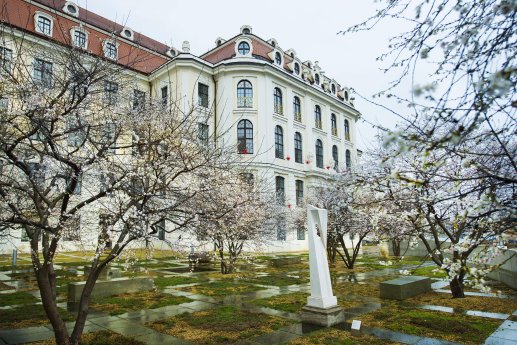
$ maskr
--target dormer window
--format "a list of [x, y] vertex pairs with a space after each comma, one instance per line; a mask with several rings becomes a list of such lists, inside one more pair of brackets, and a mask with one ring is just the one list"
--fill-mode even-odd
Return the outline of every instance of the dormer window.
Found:
[[239, 54], [244, 55], [248, 55], [250, 51], [250, 47], [248, 43], [246, 42], [240, 42], [238, 45], [238, 50]]
[[165, 53], [168, 55], [172, 57], [176, 57], [174, 56], [178, 55], [178, 52], [173, 48], [171, 48]]
[[79, 48], [83, 49], [87, 49], [88, 43], [88, 34], [84, 29], [79, 27], [74, 27], [76, 28], [72, 28], [71, 32], [72, 42], [73, 46]]
[[281, 65], [282, 63], [282, 58], [280, 53], [278, 52], [276, 52], [275, 55], [275, 62], [277, 65]]
[[247, 25], [243, 25], [240, 30], [241, 32], [241, 34], [245, 34], [247, 35], [252, 33], [252, 29], [251, 26]]
[[300, 73], [300, 67], [298, 63], [295, 63], [294, 66], [294, 71], [296, 75], [299, 75]]
[[74, 3], [70, 1], [67, 1], [64, 6], [63, 9], [64, 12], [71, 15], [75, 17], [78, 17], [79, 13], [79, 7]]
[[109, 59], [114, 60], [116, 61], [118, 56], [118, 49], [117, 44], [113, 41], [105, 41], [104, 44], [104, 56]]
[[52, 17], [42, 12], [37, 12], [35, 16], [35, 26], [36, 32], [38, 32], [47, 36], [52, 36], [53, 26], [53, 22]]
[[315, 74], [315, 82], [318, 86], [320, 83], [320, 79], [319, 74]]
[[331, 86], [332, 94], [335, 94], [336, 93], [336, 89], [335, 84], [332, 84]]
[[134, 31], [129, 28], [125, 27], [121, 32], [121, 36], [127, 39], [132, 40], [134, 39]]
[[349, 101], [349, 96], [348, 91], [344, 91], [344, 97], [346, 101]]

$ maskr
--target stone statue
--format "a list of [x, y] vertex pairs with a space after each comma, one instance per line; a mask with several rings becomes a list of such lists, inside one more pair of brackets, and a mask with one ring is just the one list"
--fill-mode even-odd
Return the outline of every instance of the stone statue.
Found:
[[344, 321], [343, 310], [337, 305], [337, 299], [333, 294], [326, 252], [327, 232], [327, 210], [308, 205], [307, 214], [307, 222], [309, 246], [310, 275], [311, 295], [308, 297], [307, 304], [302, 310], [302, 320], [308, 323], [312, 323], [325, 326], [330, 326]]

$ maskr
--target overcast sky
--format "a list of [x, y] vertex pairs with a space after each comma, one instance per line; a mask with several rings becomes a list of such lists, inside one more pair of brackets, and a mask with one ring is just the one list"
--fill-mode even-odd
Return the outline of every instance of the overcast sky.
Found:
[[[245, 24], [253, 26], [253, 33], [264, 39], [275, 38], [283, 50], [294, 48], [301, 60], [319, 61], [320, 66], [328, 76], [368, 97], [386, 87], [393, 76], [388, 76], [378, 70], [382, 65], [375, 59], [387, 49], [389, 37], [402, 30], [399, 23], [387, 22], [370, 31], [346, 36], [337, 35], [338, 31], [342, 30], [374, 14], [379, 4], [375, 4], [373, 0], [333, 0], [311, 1], [276, 0], [247, 1], [235, 0], [201, 1], [155, 0], [76, 0], [79, 5], [160, 41], [180, 49], [184, 40], [190, 41], [191, 53], [199, 55], [213, 48], [217, 37], [228, 39], [238, 34], [241, 26]], [[361, 111], [365, 120], [388, 127], [393, 128], [396, 118], [388, 112], [364, 101], [356, 96], [355, 107]], [[377, 131], [363, 121], [359, 121], [357, 147], [365, 150], [373, 140]], [[408, 87], [402, 92], [410, 92]]]

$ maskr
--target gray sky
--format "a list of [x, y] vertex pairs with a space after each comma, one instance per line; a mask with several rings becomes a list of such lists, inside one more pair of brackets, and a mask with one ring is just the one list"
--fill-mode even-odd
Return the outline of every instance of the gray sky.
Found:
[[[379, 4], [375, 4], [373, 0], [324, 0], [317, 2], [282, 0], [241, 1], [233, 0], [207, 1], [149, 0], [76, 0], [79, 5], [160, 41], [174, 46], [180, 50], [183, 40], [190, 41], [191, 53], [199, 55], [213, 48], [217, 37], [228, 39], [238, 34], [241, 26], [245, 24], [253, 26], [253, 33], [265, 39], [275, 38], [283, 50], [294, 48], [302, 60], [319, 61], [320, 66], [328, 76], [368, 97], [386, 87], [393, 76], [387, 76], [379, 70], [380, 64], [375, 58], [387, 49], [389, 37], [401, 30], [399, 23], [387, 22], [371, 31], [346, 36], [336, 35], [337, 32], [374, 14]], [[387, 111], [369, 104], [356, 96], [355, 107], [362, 112], [365, 120], [388, 127], [393, 128], [396, 118]], [[372, 142], [377, 131], [361, 120], [358, 129], [358, 148], [365, 149]], [[410, 91], [408, 86], [403, 92]]]

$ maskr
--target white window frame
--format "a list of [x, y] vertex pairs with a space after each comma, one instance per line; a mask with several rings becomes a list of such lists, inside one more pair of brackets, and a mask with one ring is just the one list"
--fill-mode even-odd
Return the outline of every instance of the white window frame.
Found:
[[[35, 31], [49, 37], [53, 37], [53, 30], [54, 18], [48, 14], [40, 11], [36, 11], [34, 17], [34, 19]], [[41, 30], [38, 24], [39, 17], [44, 18], [50, 20], [50, 33], [46, 33]]]
[[[79, 48], [87, 50], [89, 42], [89, 32], [82, 27], [76, 26], [77, 27], [73, 27], [70, 31], [71, 38], [71, 42], [73, 46]], [[79, 46], [75, 44], [75, 33], [77, 32], [81, 32], [85, 34], [86, 36], [85, 46]], [[118, 50], [117, 48], [117, 52], [118, 54]]]
[[[79, 10], [80, 10], [78, 5], [71, 1], [66, 1], [63, 7], [63, 11], [68, 14], [75, 17], [79, 17]], [[73, 13], [67, 8], [70, 6], [71, 6], [75, 8], [75, 13]]]
[[[241, 57], [252, 57], [253, 47], [252, 40], [248, 38], [242, 38], [238, 40], [237, 40], [234, 47], [236, 56]], [[248, 54], [242, 54], [238, 51], [238, 47], [240, 43], [241, 43], [244, 42], [248, 43], [248, 44], [250, 48]]]
[[[104, 41], [103, 39], [102, 45], [104, 57], [108, 59], [113, 61], [117, 61], [118, 60], [118, 56], [119, 48], [120, 45], [116, 40], [112, 39], [105, 39]], [[107, 45], [110, 44], [114, 44], [116, 48], [116, 55], [114, 58], [107, 55]]]

